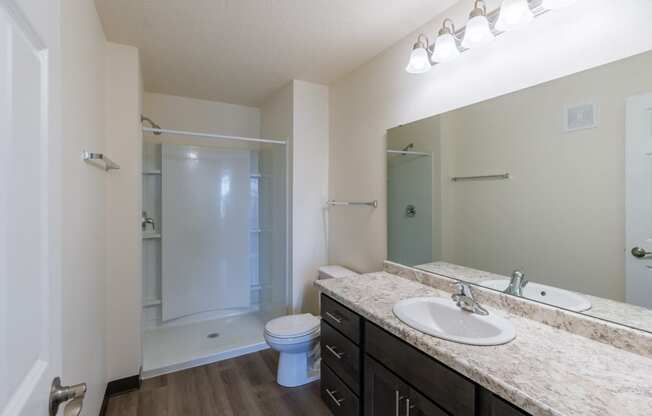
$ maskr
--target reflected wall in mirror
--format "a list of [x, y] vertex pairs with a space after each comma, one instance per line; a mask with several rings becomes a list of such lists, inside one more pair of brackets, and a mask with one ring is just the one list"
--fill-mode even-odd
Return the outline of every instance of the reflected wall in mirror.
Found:
[[[489, 100], [388, 130], [387, 136], [388, 260], [514, 294], [652, 332], [652, 252], [652, 211], [652, 51]], [[509, 285], [515, 269], [526, 274], [520, 281], [518, 273]]]

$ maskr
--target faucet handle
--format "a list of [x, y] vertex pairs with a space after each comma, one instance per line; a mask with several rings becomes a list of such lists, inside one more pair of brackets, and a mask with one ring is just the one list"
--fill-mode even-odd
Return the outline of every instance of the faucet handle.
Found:
[[461, 281], [457, 281], [456, 283], [456, 287], [458, 291], [457, 295], [465, 296], [473, 299], [473, 295], [470, 286], [466, 283]]

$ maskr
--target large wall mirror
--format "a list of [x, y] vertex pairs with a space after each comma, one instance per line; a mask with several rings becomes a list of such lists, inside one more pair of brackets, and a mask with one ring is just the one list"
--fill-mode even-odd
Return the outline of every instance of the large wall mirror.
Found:
[[489, 100], [388, 130], [387, 137], [388, 259], [399, 263], [652, 332], [652, 51]]

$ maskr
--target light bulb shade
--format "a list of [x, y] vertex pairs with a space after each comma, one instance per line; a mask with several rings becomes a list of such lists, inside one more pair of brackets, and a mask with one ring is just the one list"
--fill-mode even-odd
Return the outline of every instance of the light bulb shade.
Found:
[[507, 31], [519, 28], [531, 22], [535, 18], [528, 4], [527, 0], [504, 0], [501, 6], [498, 20], [496, 24], [496, 29], [500, 31]]
[[410, 57], [409, 62], [406, 68], [406, 72], [414, 74], [419, 74], [424, 73], [430, 70], [431, 66], [430, 60], [427, 52], [425, 48], [415, 46], [412, 51]]
[[445, 33], [438, 36], [435, 42], [434, 52], [432, 57], [433, 61], [440, 63], [451, 61], [460, 55], [460, 52], [457, 46], [456, 41], [454, 37], [451, 33]]
[[490, 28], [489, 22], [486, 17], [482, 15], [479, 15], [471, 18], [468, 22], [466, 26], [464, 38], [462, 44], [463, 47], [468, 49], [491, 42], [495, 37]]
[[542, 5], [542, 7], [546, 9], [553, 10], [563, 8], [568, 6], [574, 3], [577, 0], [543, 0]]

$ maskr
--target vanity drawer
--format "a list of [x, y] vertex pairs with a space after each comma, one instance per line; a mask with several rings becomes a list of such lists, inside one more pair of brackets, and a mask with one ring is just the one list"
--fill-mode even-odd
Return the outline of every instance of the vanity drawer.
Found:
[[321, 315], [323, 319], [345, 335], [355, 343], [359, 345], [360, 339], [360, 335], [361, 319], [358, 315], [327, 296], [322, 294], [321, 303]]
[[443, 365], [401, 340], [368, 321], [365, 325], [365, 352], [387, 367], [422, 393], [430, 400], [449, 413], [454, 416], [475, 416], [475, 403], [476, 385], [461, 375]]
[[354, 393], [360, 394], [360, 349], [353, 342], [341, 334], [326, 322], [322, 321], [320, 338], [321, 346], [321, 353], [322, 361], [326, 363], [348, 386]]
[[321, 379], [320, 384], [321, 397], [324, 402], [330, 409], [334, 416], [358, 416], [360, 411], [359, 399], [335, 374], [322, 360], [321, 369]]

